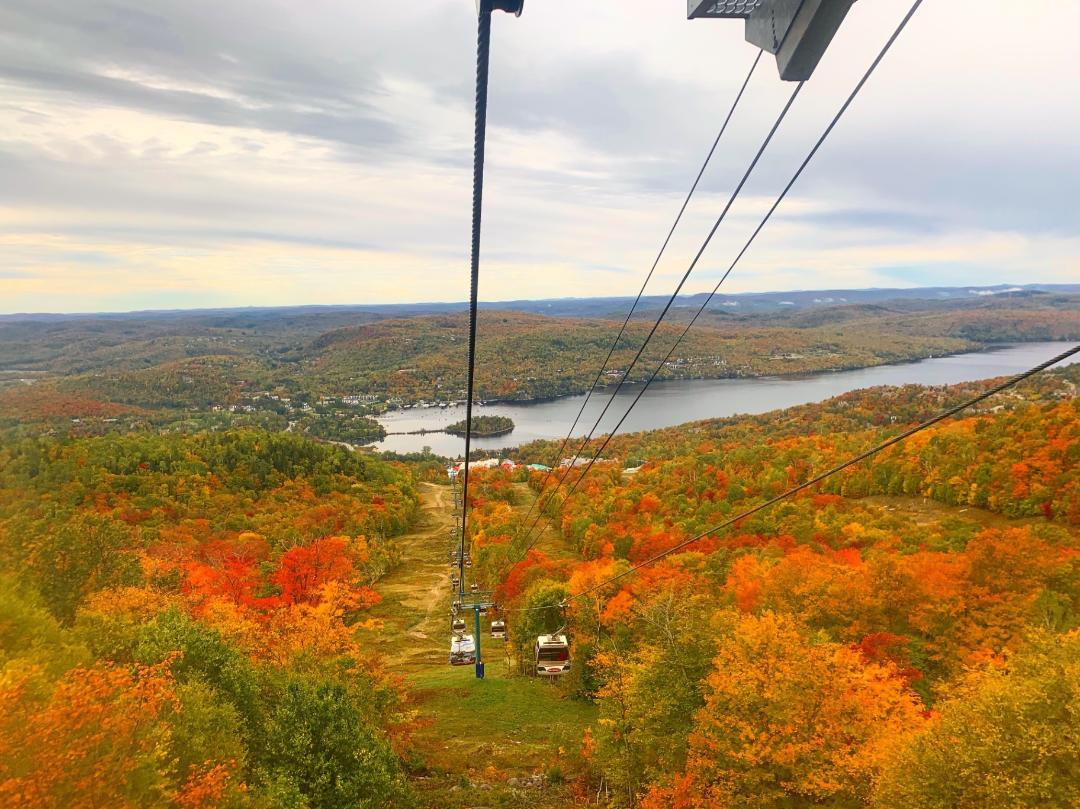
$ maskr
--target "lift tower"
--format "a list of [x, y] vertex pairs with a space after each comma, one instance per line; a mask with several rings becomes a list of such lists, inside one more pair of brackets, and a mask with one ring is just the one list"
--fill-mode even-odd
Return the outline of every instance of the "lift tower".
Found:
[[688, 0], [688, 19], [741, 19], [745, 21], [745, 37], [747, 41], [775, 56], [781, 79], [787, 81], [804, 81], [809, 79], [845, 17], [854, 0]]
[[475, 676], [479, 679], [483, 679], [485, 675], [485, 665], [482, 658], [481, 641], [482, 634], [480, 616], [496, 606], [492, 591], [471, 591], [457, 594], [452, 610], [455, 616], [466, 610], [472, 610], [474, 619]]

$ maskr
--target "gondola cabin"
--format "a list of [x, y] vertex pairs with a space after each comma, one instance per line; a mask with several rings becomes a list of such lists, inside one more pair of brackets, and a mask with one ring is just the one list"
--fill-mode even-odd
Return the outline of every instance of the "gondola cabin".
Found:
[[454, 666], [461, 665], [470, 665], [476, 663], [475, 646], [473, 636], [469, 634], [454, 635], [451, 641], [449, 659], [449, 664]]
[[452, 618], [452, 633], [463, 633], [466, 629], [466, 624], [463, 618], [457, 617]]
[[506, 624], [504, 620], [497, 620], [492, 620], [490, 628], [492, 638], [505, 640], [507, 636]]
[[535, 649], [535, 672], [537, 676], [556, 677], [566, 673], [570, 670], [571, 666], [568, 641], [565, 635], [540, 635], [537, 639]]

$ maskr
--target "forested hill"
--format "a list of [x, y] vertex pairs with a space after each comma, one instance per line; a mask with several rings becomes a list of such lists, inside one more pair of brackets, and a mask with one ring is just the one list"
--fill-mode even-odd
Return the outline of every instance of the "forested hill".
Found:
[[[481, 573], [497, 571], [500, 602], [515, 610], [511, 638], [518, 652], [532, 635], [562, 626], [575, 641], [574, 668], [561, 687], [597, 701], [601, 714], [583, 748], [582, 779], [615, 795], [613, 806], [687, 809], [822, 806], [883, 809], [1022, 806], [1067, 809], [1080, 800], [1074, 715], [1078, 708], [1074, 674], [1080, 664], [1080, 365], [1034, 379], [804, 492], [682, 548], [682, 543], [987, 387], [987, 382], [929, 389], [913, 386], [869, 390], [758, 417], [736, 417], [617, 438], [579, 486], [574, 473], [562, 489], [541, 500], [544, 519], [528, 521], [503, 470], [484, 472], [475, 500], [473, 558]], [[549, 462], [559, 445], [547, 441], [523, 450], [523, 459]], [[554, 493], [560, 475], [530, 474], [533, 490]], [[579, 556], [571, 561], [543, 531], [548, 523]], [[673, 549], [673, 554], [638, 570], [632, 568]]]
[[[405, 806], [410, 796], [397, 752], [409, 721], [400, 685], [363, 646], [363, 626], [380, 596], [373, 587], [399, 557], [391, 537], [412, 522], [418, 501], [408, 471], [296, 436], [247, 430], [224, 434], [111, 436], [70, 440], [45, 436], [0, 442], [0, 806], [81, 806], [256, 807]], [[319, 738], [319, 753], [303, 748], [303, 738]]]
[[[836, 307], [812, 313], [795, 313], [782, 317], [713, 316], [690, 330], [660, 371], [659, 379], [722, 378], [793, 374], [864, 367], [980, 348], [989, 343], [1013, 340], [1080, 338], [1080, 295], [1075, 307], [985, 307], [938, 312], [908, 312], [879, 307]], [[328, 333], [315, 342], [310, 374], [334, 388], [352, 384], [408, 400], [419, 398], [455, 399], [463, 387], [465, 315], [384, 321]], [[532, 399], [583, 392], [592, 381], [620, 325], [608, 320], [553, 319], [542, 316], [488, 311], [480, 315], [477, 382], [481, 399]], [[630, 377], [643, 381], [664, 358], [684, 329], [676, 315], [674, 323], [662, 325]], [[628, 366], [652, 324], [632, 321], [609, 364], [609, 378], [615, 378]]]
[[[271, 331], [290, 330], [325, 330], [359, 321], [466, 312], [468, 303], [462, 302], [265, 307], [68, 314], [32, 313], [0, 314], [0, 323], [33, 323], [46, 330], [71, 321], [100, 321], [123, 324], [156, 322], [166, 329], [169, 324], [195, 324], [204, 328]], [[1051, 295], [1080, 294], [1080, 284], [999, 284], [987, 286], [799, 290], [776, 292], [717, 294], [713, 301], [717, 308], [737, 308], [758, 313], [791, 307], [816, 309], [834, 304], [907, 304], [915, 307], [938, 304], [956, 306], [996, 297], [1014, 300]], [[629, 296], [583, 298], [572, 297], [532, 300], [481, 301], [480, 308], [564, 317], [615, 317], [625, 313], [634, 299]], [[644, 295], [640, 304], [643, 310], [658, 309], [667, 301], [664, 295]], [[683, 304], [700, 304], [706, 293], [689, 294], [680, 299]]]
[[[235, 411], [301, 423], [298, 428], [333, 440], [359, 440], [378, 433], [377, 425], [363, 418], [386, 407], [420, 401], [456, 401], [464, 397], [465, 314], [428, 314], [389, 319], [368, 312], [354, 315], [335, 310], [240, 313], [179, 313], [150, 317], [0, 320], [0, 420], [64, 418], [149, 418], [160, 421], [162, 413]], [[1080, 338], [1080, 295], [1039, 292], [1006, 292], [996, 295], [855, 302], [824, 294], [815, 305], [781, 305], [749, 313], [725, 300], [710, 308], [661, 369], [659, 378], [718, 378], [792, 374], [870, 366], [970, 350], [1008, 341]], [[622, 319], [563, 317], [486, 309], [480, 317], [477, 388], [481, 399], [529, 400], [581, 392], [591, 383]], [[667, 353], [694, 309], [677, 305], [631, 378], [645, 378]], [[617, 378], [648, 331], [646, 321], [634, 319], [608, 367], [609, 378]], [[336, 414], [351, 422], [331, 430], [322, 416]]]
[[[442, 465], [390, 463], [296, 434], [246, 428], [160, 433], [150, 422], [129, 434], [81, 435], [19, 426], [0, 433], [0, 805], [272, 809], [533, 807], [591, 801], [609, 809], [830, 806], [857, 809], [1029, 806], [1071, 809], [1080, 798], [1075, 772], [1076, 669], [1080, 664], [1080, 364], [1039, 376], [823, 484], [617, 581], [611, 578], [985, 387], [989, 383], [861, 390], [816, 405], [618, 437], [573, 495], [546, 497], [555, 480], [526, 468], [476, 470], [471, 496], [469, 580], [493, 589], [511, 634], [503, 649], [486, 636], [488, 677], [448, 666], [447, 529], [456, 522]], [[538, 633], [567, 633], [573, 666], [556, 684], [525, 677]], [[524, 447], [521, 458], [549, 462], [556, 443]], [[540, 512], [539, 534], [532, 538], [526, 518]]]
[[[691, 331], [661, 373], [661, 378], [715, 378], [858, 367], [971, 349], [977, 344], [964, 338], [884, 333], [871, 327], [799, 329], [742, 325], [724, 328], [704, 326]], [[456, 399], [464, 387], [465, 315], [387, 321], [333, 332], [318, 340], [310, 374], [333, 386], [353, 384], [407, 401], [426, 398]], [[581, 392], [592, 382], [619, 326], [606, 320], [557, 320], [538, 315], [486, 312], [480, 316], [477, 383], [481, 399], [534, 399]], [[682, 329], [677, 325], [662, 326], [631, 378], [644, 379], [662, 359]], [[610, 376], [615, 378], [630, 363], [650, 326], [632, 322], [611, 361]]]

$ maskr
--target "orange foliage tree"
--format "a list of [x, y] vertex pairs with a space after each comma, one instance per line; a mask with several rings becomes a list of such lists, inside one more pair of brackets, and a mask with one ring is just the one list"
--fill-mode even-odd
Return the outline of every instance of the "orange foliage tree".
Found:
[[70, 671], [51, 688], [34, 669], [6, 674], [0, 688], [0, 804], [34, 809], [110, 807], [130, 807], [167, 803], [171, 796], [165, 745], [169, 728], [161, 719], [176, 699], [168, 662], [156, 666], [128, 669], [105, 664]]

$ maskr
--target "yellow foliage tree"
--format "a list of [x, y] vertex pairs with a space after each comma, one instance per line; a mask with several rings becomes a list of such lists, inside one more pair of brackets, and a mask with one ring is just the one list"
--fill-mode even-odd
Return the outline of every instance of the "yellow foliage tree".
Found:
[[788, 807], [800, 805], [855, 807], [864, 805], [883, 763], [888, 740], [923, 723], [920, 701], [909, 692], [893, 667], [866, 662], [856, 650], [807, 633], [793, 618], [767, 612], [760, 617], [740, 617], [731, 638], [723, 642], [707, 684], [706, 705], [697, 715], [685, 774], [666, 787], [654, 789], [643, 804], [651, 809], [676, 806], [695, 809]]

